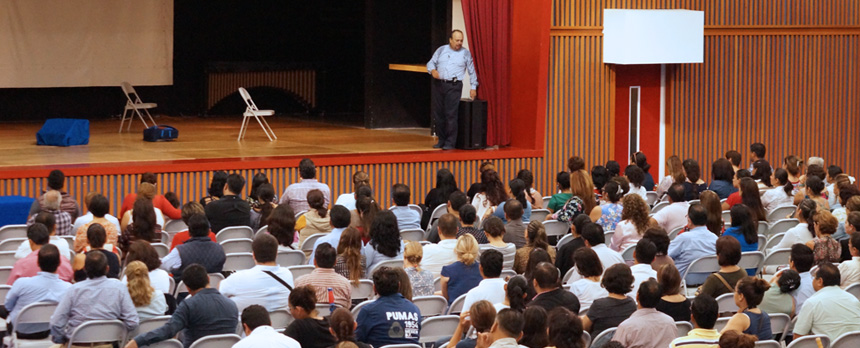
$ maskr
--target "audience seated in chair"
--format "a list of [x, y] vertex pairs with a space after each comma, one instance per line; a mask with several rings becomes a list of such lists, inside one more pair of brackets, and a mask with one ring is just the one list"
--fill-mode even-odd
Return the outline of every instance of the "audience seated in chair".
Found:
[[[42, 224], [48, 229], [50, 238], [49, 243], [56, 246], [60, 251], [61, 255], [68, 257], [70, 256], [70, 250], [68, 242], [64, 239], [57, 236], [56, 233], [56, 217], [54, 214], [47, 212], [40, 212], [35, 215], [33, 222]], [[18, 259], [24, 258], [32, 252], [30, 241], [23, 241], [16, 250], [15, 254], [15, 258]]]
[[841, 282], [839, 268], [829, 263], [822, 263], [818, 268], [813, 284], [816, 293], [809, 298], [798, 314], [796, 323], [794, 327], [794, 339], [811, 334], [819, 334], [828, 336], [832, 342], [841, 335], [853, 331], [860, 331], [860, 301], [854, 296], [839, 288]]
[[522, 248], [517, 249], [515, 256], [513, 270], [520, 275], [526, 271], [526, 266], [528, 263], [529, 256], [534, 249], [542, 249], [548, 252], [552, 263], [555, 263], [556, 253], [556, 248], [550, 247], [546, 233], [546, 231], [542, 221], [530, 221], [524, 231], [524, 236], [527, 242]]
[[314, 162], [311, 159], [305, 158], [299, 162], [299, 174], [301, 178], [300, 182], [289, 185], [280, 197], [279, 204], [288, 204], [294, 212], [301, 212], [310, 210], [307, 200], [307, 196], [308, 192], [315, 189], [320, 190], [323, 195], [324, 201], [324, 206], [330, 206], [331, 195], [329, 186], [316, 180], [316, 170]]
[[[190, 201], [182, 206], [181, 213], [181, 218], [184, 224], [188, 227], [190, 215], [191, 216], [195, 214], [205, 215], [204, 207], [199, 202]], [[177, 246], [183, 244], [191, 238], [190, 234], [187, 228], [186, 229], [175, 234], [173, 236], [170, 247], [171, 252]], [[210, 231], [208, 232], [209, 237], [213, 242], [217, 242], [215, 234]]]
[[104, 249], [106, 234], [104, 229], [100, 224], [89, 225], [87, 233], [87, 238], [90, 250], [83, 253], [76, 254], [73, 262], [74, 278], [76, 282], [86, 280], [87, 276], [84, 270], [85, 264], [85, 255], [91, 252], [101, 252], [106, 258], [109, 266], [109, 270], [106, 277], [110, 278], [119, 279], [120, 265], [120, 261], [117, 255], [111, 251]]
[[54, 232], [62, 236], [73, 235], [72, 226], [73, 219], [71, 214], [65, 211], [61, 210], [62, 197], [59, 191], [51, 190], [44, 194], [43, 202], [41, 204], [41, 211], [31, 215], [27, 221], [28, 226], [33, 224], [37, 216], [41, 213], [46, 213], [54, 216], [55, 226]]
[[[153, 205], [154, 207], [159, 209], [163, 214], [171, 219], [177, 220], [181, 218], [181, 214], [180, 210], [176, 208], [161, 194], [157, 194], [152, 197]], [[124, 197], [119, 214], [120, 217], [124, 216], [126, 211], [133, 209], [133, 205], [137, 198], [137, 193], [130, 193]], [[141, 173], [140, 184], [147, 183], [157, 187], [157, 176], [151, 172]]]
[[346, 228], [348, 228], [350, 224], [351, 218], [350, 212], [343, 206], [335, 205], [328, 213], [330, 217], [329, 220], [330, 226], [329, 228], [330, 232], [322, 237], [318, 238], [314, 244], [314, 252], [311, 252], [310, 257], [308, 260], [308, 264], [312, 264], [314, 259], [314, 253], [317, 247], [323, 243], [329, 243], [334, 249], [339, 249], [339, 242]]
[[677, 331], [674, 320], [669, 316], [654, 309], [663, 294], [660, 284], [654, 279], [649, 279], [640, 285], [637, 295], [638, 309], [630, 317], [619, 324], [613, 339], [626, 347], [661, 348], [667, 347], [677, 336]]
[[[688, 210], [688, 226], [690, 230], [679, 235], [673, 240], [669, 246], [667, 255], [673, 259], [675, 265], [682, 276], [693, 261], [702, 257], [716, 254], [716, 244], [717, 236], [706, 228], [708, 215], [703, 205], [698, 204], [690, 206]], [[701, 282], [695, 281], [687, 285], [701, 284], [705, 277], [701, 277]]]
[[297, 341], [290, 337], [277, 332], [271, 325], [271, 320], [268, 312], [265, 307], [258, 305], [251, 305], [244, 309], [241, 314], [241, 322], [243, 331], [246, 337], [232, 347], [235, 348], [254, 348], [261, 347], [284, 348], [301, 348], [301, 346]]
[[86, 198], [88, 213], [76, 219], [72, 230], [75, 236], [74, 243], [74, 249], [76, 253], [84, 250], [88, 246], [86, 236], [88, 227], [93, 224], [99, 224], [103, 226], [107, 235], [107, 239], [106, 243], [116, 247], [119, 234], [120, 226], [119, 221], [108, 213], [110, 206], [108, 199], [104, 196], [95, 192], [91, 192]]
[[[125, 211], [123, 215], [120, 215], [120, 226], [122, 231], [126, 231], [131, 223], [135, 220], [139, 218], [139, 213], [137, 216], [133, 214], [135, 204], [138, 204], [138, 201], [143, 200], [148, 201], [148, 205], [145, 209], [154, 211], [155, 223], [152, 223], [163, 227], [165, 224], [165, 220], [164, 215], [161, 209], [155, 206], [154, 199], [156, 196], [156, 187], [152, 184], [145, 182], [139, 185], [136, 198], [135, 200], [131, 202], [131, 209]], [[164, 204], [170, 205], [166, 200]]]
[[128, 264], [124, 271], [128, 284], [128, 291], [137, 312], [140, 322], [155, 317], [165, 315], [168, 310], [168, 307], [164, 293], [155, 289], [150, 285], [148, 269], [144, 263], [140, 261], [133, 261]]
[[409, 203], [411, 194], [409, 187], [406, 185], [399, 183], [392, 186], [392, 199], [395, 204], [395, 206], [390, 209], [396, 216], [400, 230], [415, 229], [420, 229], [421, 215], [415, 210], [409, 207]]
[[290, 313], [295, 320], [286, 328], [284, 334], [294, 339], [299, 342], [302, 348], [322, 348], [331, 347], [336, 341], [330, 330], [330, 326], [328, 320], [319, 314], [316, 308], [317, 296], [315, 290], [310, 287], [307, 286], [303, 287], [297, 287], [292, 290], [289, 296], [289, 305]]
[[689, 204], [685, 199], [685, 186], [681, 183], [673, 183], [667, 191], [670, 204], [653, 215], [652, 222], [669, 232], [674, 231], [675, 229], [684, 227], [687, 223], [685, 217], [689, 208]]
[[359, 170], [353, 173], [352, 178], [354, 192], [344, 193], [338, 196], [334, 204], [336, 205], [340, 205], [346, 208], [348, 211], [356, 209], [357, 193], [357, 189], [361, 186], [369, 186], [370, 182], [369, 176], [365, 171]]
[[219, 283], [219, 292], [236, 303], [238, 310], [243, 311], [249, 306], [256, 304], [263, 305], [269, 312], [273, 311], [288, 308], [289, 287], [292, 287], [294, 282], [292, 274], [287, 268], [280, 267], [276, 262], [278, 250], [277, 238], [262, 232], [256, 236], [252, 244], [252, 251], [256, 266], [250, 269], [237, 271]]
[[707, 295], [699, 295], [693, 300], [690, 311], [692, 315], [690, 320], [694, 327], [686, 336], [675, 338], [668, 347], [673, 348], [688, 347], [693, 348], [717, 348], [719, 342], [720, 334], [714, 327], [719, 314], [719, 309], [718, 304], [715, 299]]
[[583, 237], [586, 247], [588, 247], [598, 255], [604, 270], [608, 269], [612, 265], [625, 262], [621, 254], [611, 249], [605, 243], [605, 234], [601, 226], [595, 223], [588, 223], [583, 226], [582, 238]]
[[226, 227], [239, 226], [250, 226], [250, 205], [244, 200], [240, 196], [245, 184], [245, 179], [237, 174], [230, 174], [224, 187], [224, 196], [218, 200], [210, 203], [204, 207], [206, 215], [211, 225], [212, 232], [217, 233]]
[[75, 197], [71, 196], [68, 192], [64, 191], [65, 179], [64, 173], [60, 170], [55, 169], [50, 172], [47, 178], [48, 190], [42, 190], [40, 196], [35, 200], [31, 206], [28, 216], [34, 215], [41, 211], [43, 212], [47, 212], [45, 205], [46, 193], [50, 191], [56, 191], [60, 193], [61, 197], [61, 201], [59, 209], [69, 214], [72, 221], [74, 221], [80, 214], [80, 209], [76, 201]]
[[603, 268], [599, 258], [595, 252], [589, 248], [580, 248], [574, 255], [574, 259], [576, 263], [575, 269], [580, 278], [575, 280], [571, 278], [568, 283], [570, 286], [570, 292], [576, 295], [582, 308], [589, 308], [594, 300], [606, 297], [609, 295], [606, 289], [601, 286], [601, 278], [603, 274]]
[[[527, 242], [525, 235], [527, 221], [525, 221], [524, 206], [519, 200], [511, 199], [502, 204], [499, 209], [503, 209], [504, 214], [503, 215], [505, 223], [505, 233], [503, 240], [507, 243], [513, 243], [517, 248], [521, 248], [525, 246]], [[494, 215], [493, 216], [498, 217], [498, 215]]]
[[768, 314], [757, 307], [761, 303], [764, 293], [769, 286], [767, 282], [761, 279], [747, 276], [739, 281], [736, 286], [734, 297], [734, 301], [739, 309], [737, 313], [733, 315], [721, 332], [734, 331], [757, 336], [759, 340], [769, 340], [773, 338], [773, 334]]
[[475, 226], [477, 217], [475, 208], [469, 204], [463, 204], [457, 212], [459, 220], [459, 226], [457, 232], [457, 238], [465, 234], [470, 234], [477, 239], [478, 244], [485, 244], [489, 243], [483, 230]]
[[334, 347], [345, 348], [349, 346], [349, 344], [353, 344], [358, 348], [372, 348], [372, 346], [362, 342], [357, 341], [355, 337], [355, 331], [357, 324], [348, 309], [339, 308], [334, 311], [330, 317], [330, 321], [331, 325], [329, 329], [334, 336], [337, 342]]
[[477, 339], [476, 348], [515, 348], [519, 347], [517, 340], [521, 337], [524, 324], [523, 316], [521, 313], [511, 309], [504, 309], [496, 315], [494, 323], [488, 332], [479, 333]]
[[575, 313], [579, 313], [580, 309], [580, 303], [577, 297], [572, 293], [558, 286], [560, 282], [558, 269], [548, 262], [542, 262], [536, 266], [535, 270], [532, 271], [533, 275], [533, 279], [532, 284], [537, 294], [528, 305], [529, 307], [536, 306], [541, 307], [548, 311], [556, 307], [563, 307]]
[[722, 236], [717, 239], [716, 244], [716, 249], [717, 261], [720, 267], [718, 272], [709, 275], [702, 286], [698, 289], [697, 294], [705, 294], [710, 296], [716, 298], [723, 294], [734, 292], [735, 286], [739, 280], [747, 276], [747, 271], [737, 266], [741, 258], [741, 245], [736, 238], [729, 236]]
[[221, 273], [226, 259], [223, 249], [220, 244], [212, 241], [208, 236], [210, 230], [209, 223], [204, 215], [195, 214], [188, 219], [189, 232], [191, 239], [173, 249], [168, 255], [163, 258], [161, 268], [172, 273], [177, 282], [182, 279], [185, 268], [192, 264], [197, 264], [201, 265], [206, 269], [207, 273]]
[[423, 268], [421, 263], [423, 258], [423, 249], [420, 243], [415, 241], [409, 241], [406, 245], [404, 251], [404, 270], [410, 283], [414, 296], [429, 296], [434, 295], [435, 291], [434, 276], [431, 272]]
[[547, 330], [549, 346], [553, 346], [557, 348], [583, 348], [589, 343], [583, 341], [583, 326], [579, 317], [565, 308], [555, 308], [549, 312], [547, 319]]
[[632, 289], [632, 283], [634, 279], [629, 267], [623, 263], [610, 266], [604, 273], [601, 283], [605, 289], [609, 292], [609, 296], [604, 298], [598, 299], [593, 302], [586, 315], [581, 316], [584, 329], [590, 332], [592, 337], [596, 337], [605, 330], [611, 328], [616, 327], [636, 311], [637, 307], [636, 300], [625, 295]]
[[457, 218], [452, 214], [444, 214], [439, 218], [437, 227], [440, 240], [437, 244], [429, 244], [423, 247], [423, 268], [429, 271], [436, 277], [440, 276], [443, 267], [451, 264], [457, 261], [455, 250], [457, 243]]
[[456, 246], [454, 250], [457, 256], [457, 261], [449, 265], [442, 268], [441, 277], [440, 281], [442, 290], [442, 295], [448, 299], [449, 305], [459, 297], [475, 287], [481, 282], [482, 278], [477, 260], [479, 253], [478, 245], [474, 238], [469, 235], [465, 235], [458, 238]]
[[[155, 248], [149, 243], [144, 241], [138, 241], [130, 245], [125, 261], [126, 264], [136, 261], [141, 261], [146, 265], [149, 273], [150, 285], [154, 288], [166, 294], [170, 294], [171, 290], [170, 288], [171, 284], [170, 279], [171, 275], [163, 269], [161, 269], [162, 263]], [[123, 277], [122, 281], [127, 283], [127, 279]]]
[[655, 308], [671, 317], [676, 321], [688, 321], [691, 315], [690, 309], [691, 303], [689, 299], [682, 293], [681, 284], [681, 276], [673, 264], [667, 264], [660, 267], [656, 278], [661, 285], [663, 291], [662, 296]]
[[309, 274], [299, 277], [296, 281], [296, 287], [309, 287], [315, 291], [316, 295], [316, 302], [329, 304], [332, 298], [334, 303], [344, 308], [349, 308], [351, 304], [351, 286], [348, 279], [335, 272], [334, 268], [337, 260], [337, 250], [327, 243], [323, 243], [317, 249], [315, 253], [314, 263], [315, 269]]
[[144, 241], [152, 243], [161, 243], [161, 232], [164, 222], [159, 220], [160, 212], [153, 210], [152, 201], [141, 196], [135, 203], [134, 208], [125, 215], [133, 217], [128, 223], [119, 237], [117, 242], [119, 250], [125, 253], [128, 251], [129, 245], [137, 241]]
[[332, 231], [331, 215], [330, 215], [321, 190], [314, 189], [307, 192], [307, 203], [310, 209], [297, 219], [296, 226], [302, 226], [299, 232], [299, 245], [302, 245], [305, 239], [312, 235], [321, 233], [326, 234]]
[[379, 212], [374, 218], [370, 230], [370, 240], [364, 248], [363, 254], [366, 256], [367, 270], [369, 272], [378, 264], [384, 261], [393, 260], [402, 260], [404, 243], [403, 245], [397, 225], [396, 218], [392, 212], [386, 210]]
[[366, 305], [359, 313], [357, 318], [356, 339], [376, 347], [380, 347], [389, 344], [417, 344], [421, 327], [421, 315], [418, 307], [406, 299], [398, 291], [401, 281], [396, 270], [384, 267], [373, 274], [374, 289], [380, 298]]
[[[31, 225], [27, 229], [28, 242], [32, 251], [25, 257], [16, 261], [6, 284], [9, 285], [14, 285], [15, 281], [19, 278], [36, 276], [40, 270], [38, 263], [38, 255], [41, 247], [49, 244], [50, 237], [47, 226], [37, 222]], [[59, 268], [57, 272], [60, 279], [70, 283], [73, 279], [73, 273], [72, 268], [67, 257], [61, 254]]]
[[486, 250], [480, 256], [479, 269], [483, 280], [475, 287], [468, 291], [465, 300], [463, 304], [463, 308], [470, 308], [472, 304], [480, 300], [487, 300], [494, 304], [503, 302], [505, 299], [505, 287], [507, 283], [505, 279], [500, 278], [503, 262], [503, 257], [498, 251], [492, 250]]
[[504, 269], [513, 269], [517, 246], [513, 243], [505, 242], [506, 229], [503, 221], [497, 217], [491, 216], [484, 220], [483, 225], [484, 233], [489, 243], [480, 245], [481, 252], [485, 252], [487, 250], [495, 250], [502, 253], [505, 263]]
[[477, 343], [476, 339], [470, 337], [460, 340], [472, 327], [477, 334], [489, 332], [494, 323], [497, 312], [492, 303], [485, 300], [481, 300], [472, 304], [468, 309], [460, 313], [460, 320], [459, 324], [453, 333], [451, 340], [448, 343], [448, 347], [467, 348], [474, 348]]
[[238, 325], [238, 311], [234, 302], [220, 294], [217, 290], [210, 287], [209, 277], [205, 268], [198, 264], [191, 264], [184, 270], [183, 281], [189, 291], [190, 296], [180, 303], [168, 322], [161, 327], [150, 332], [140, 334], [128, 342], [125, 348], [134, 348], [151, 345], [174, 337], [181, 331], [183, 335], [183, 345], [187, 347], [202, 337], [213, 335], [236, 333]]
[[[457, 190], [450, 193], [447, 199], [446, 210], [447, 214], [451, 214], [457, 217], [458, 235], [459, 237], [459, 228], [464, 226], [460, 217], [460, 209], [462, 209], [469, 204], [466, 196], [463, 192]], [[440, 240], [438, 229], [438, 220], [434, 222], [430, 222], [430, 228], [426, 240], [432, 243], [438, 243]], [[472, 226], [479, 224], [476, 213], [475, 218], [471, 223]], [[432, 210], [425, 213], [422, 219], [426, 216], [429, 218], [433, 211]], [[476, 237], [480, 242], [482, 240], [476, 236]]]
[[5, 309], [10, 312], [6, 318], [7, 334], [11, 334], [13, 329], [17, 331], [17, 337], [25, 339], [43, 339], [49, 337], [50, 331], [48, 327], [36, 324], [23, 324], [19, 327], [13, 328], [13, 324], [21, 310], [28, 305], [38, 302], [58, 303], [64, 296], [67, 290], [71, 287], [70, 283], [59, 279], [57, 273], [61, 260], [59, 250], [51, 244], [42, 245], [38, 252], [38, 263], [40, 271], [32, 277], [18, 279], [12, 286], [6, 296], [5, 303]]

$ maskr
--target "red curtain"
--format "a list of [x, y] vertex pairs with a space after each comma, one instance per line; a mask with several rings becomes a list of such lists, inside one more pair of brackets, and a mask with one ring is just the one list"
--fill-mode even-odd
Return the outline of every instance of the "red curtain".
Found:
[[474, 61], [479, 83], [478, 92], [478, 98], [488, 100], [488, 119], [487, 140], [488, 146], [505, 146], [511, 144], [510, 115], [510, 91], [509, 87], [510, 73], [511, 9], [511, 0], [462, 0], [462, 5], [465, 21], [468, 43]]

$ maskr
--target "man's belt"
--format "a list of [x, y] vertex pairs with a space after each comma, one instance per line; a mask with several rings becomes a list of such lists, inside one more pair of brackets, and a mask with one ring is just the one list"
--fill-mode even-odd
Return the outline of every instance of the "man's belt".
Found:
[[449, 80], [441, 80], [444, 82], [448, 83], [455, 84], [462, 81], [459, 80], [455, 77]]

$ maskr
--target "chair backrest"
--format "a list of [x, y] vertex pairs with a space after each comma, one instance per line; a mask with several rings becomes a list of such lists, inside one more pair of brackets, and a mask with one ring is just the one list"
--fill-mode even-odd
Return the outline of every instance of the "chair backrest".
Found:
[[125, 324], [119, 320], [94, 320], [87, 321], [75, 328], [69, 338], [69, 342], [68, 347], [71, 348], [73, 344], [91, 343], [100, 342], [124, 342], [127, 333]]
[[[788, 314], [780, 313], [774, 313], [769, 315], [773, 335], [781, 334], [780, 338], [784, 338], [789, 330], [789, 328], [791, 325], [791, 319]], [[860, 345], [856, 346], [860, 348]]]
[[304, 252], [311, 252], [314, 250], [314, 246], [317, 240], [322, 237], [328, 235], [328, 233], [317, 233], [309, 236], [301, 243], [300, 249]]
[[243, 238], [239, 239], [233, 239], [225, 240], [219, 243], [222, 247], [225, 254], [234, 253], [251, 253], [253, 240], [248, 238]]
[[[123, 92], [127, 97], [129, 102], [133, 103], [137, 103], [141, 102], [139, 96], [133, 86], [129, 83], [125, 81], [121, 83], [121, 88]], [[134, 97], [131, 96], [133, 95]]]
[[211, 288], [218, 289], [221, 281], [222, 281], [226, 278], [220, 273], [209, 273], [208, 275]]
[[723, 211], [722, 212], [722, 220], [727, 224], [731, 222], [731, 217], [730, 210], [725, 210]]
[[716, 298], [717, 304], [718, 302], [719, 313], [735, 313], [739, 310], [738, 306], [734, 303], [734, 293], [726, 293], [721, 295]]
[[793, 205], [788, 205], [782, 206], [776, 208], [767, 215], [767, 220], [771, 222], [775, 222], [783, 219], [787, 219], [791, 217], [794, 213], [796, 211], [797, 207]]
[[668, 236], [670, 240], [670, 241], [675, 239], [680, 233], [684, 228], [684, 226], [682, 226], [674, 229], [670, 232], [669, 232]]
[[767, 238], [766, 236], [762, 234], [758, 234], [758, 251], [763, 251], [765, 247], [767, 242]]
[[408, 207], [413, 210], [417, 212], [419, 215], [419, 219], [420, 221], [423, 217], [423, 210], [419, 205], [413, 204], [409, 204]]
[[354, 284], [351, 280], [350, 282], [351, 288], [351, 300], [365, 300], [370, 298], [374, 296], [373, 284], [372, 280], [366, 279], [361, 279], [358, 284]]
[[258, 109], [247, 90], [243, 87], [239, 87], [238, 90], [243, 100], [246, 104], [247, 108], [250, 110], [257, 111]]
[[604, 242], [609, 241], [611, 241], [614, 236], [615, 232], [616, 231], [612, 230], [610, 231], [605, 231], [604, 234]]
[[418, 307], [422, 317], [428, 317], [441, 315], [445, 314], [448, 306], [447, 300], [443, 297], [438, 295], [432, 295], [430, 296], [421, 296], [413, 297], [412, 302]]
[[169, 247], [166, 244], [162, 243], [152, 243], [151, 245], [156, 251], [159, 257], [159, 258], [163, 258], [168, 255], [169, 251]]
[[726, 326], [728, 322], [731, 317], [721, 317], [719, 318], [718, 318], [713, 329], [719, 332]]
[[6, 225], [0, 228], [0, 241], [2, 241], [14, 238], [21, 239], [27, 239], [27, 225], [20, 224], [22, 225]]
[[690, 322], [686, 321], [676, 321], [675, 323], [677, 330], [677, 335], [678, 337], [682, 337], [687, 336], [688, 332], [694, 329], [693, 325]]
[[216, 234], [216, 241], [220, 243], [226, 240], [235, 239], [241, 239], [245, 238], [249, 239], [253, 239], [254, 235], [254, 231], [250, 227], [246, 226], [232, 226], [224, 228]]
[[710, 274], [718, 271], [720, 267], [718, 263], [716, 255], [708, 255], [695, 260], [691, 263], [685, 271], [682, 277], [683, 280], [686, 280], [689, 274], [705, 273]]
[[556, 250], [560, 250], [563, 245], [569, 242], [574, 239], [574, 238], [573, 234], [568, 234], [564, 236], [556, 243]]
[[546, 233], [548, 237], [554, 236], [559, 237], [563, 236], [568, 233], [570, 228], [568, 224], [564, 222], [562, 222], [555, 220], [550, 220], [546, 221], [542, 221], [545, 228]]
[[10, 267], [14, 266], [14, 265], [17, 260], [15, 256], [16, 251], [2, 251], [4, 252], [0, 252], [0, 267], [2, 267], [6, 266]]
[[509, 277], [513, 277], [517, 275], [518, 274], [514, 271], [510, 269], [503, 269], [501, 273], [500, 274], [500, 278], [502, 279], [506, 279]]
[[450, 337], [459, 324], [459, 315], [444, 315], [442, 316], [438, 316], [425, 319], [421, 322], [421, 328], [419, 334], [419, 343], [434, 342], [443, 338]]
[[618, 328], [614, 327], [603, 331], [594, 338], [590, 347], [595, 348], [600, 348], [606, 343], [610, 341], [614, 335], [617, 329]]
[[13, 326], [17, 326], [20, 324], [45, 323], [49, 323], [53, 314], [57, 307], [57, 303], [39, 302], [35, 302], [26, 306], [20, 311], [15, 319]]
[[533, 209], [531, 213], [530, 220], [533, 221], [545, 221], [547, 216], [551, 213], [548, 209]]
[[764, 259], [762, 263], [762, 270], [766, 266], [773, 266], [788, 265], [791, 253], [791, 249], [787, 248], [781, 249], [774, 249], [770, 251]]
[[188, 348], [230, 348], [241, 340], [240, 336], [233, 334], [224, 334], [218, 335], [207, 336], [197, 340]]
[[[325, 316], [330, 316], [333, 311], [332, 306], [332, 304], [326, 303], [317, 303], [316, 305], [316, 309], [318, 312], [320, 316], [327, 317]], [[338, 305], [334, 303], [335, 309], [339, 308], [343, 308]]]
[[627, 247], [623, 250], [621, 254], [623, 259], [626, 261], [632, 261], [634, 260], [633, 255], [636, 245], [635, 244]]
[[860, 300], [860, 283], [855, 283], [846, 288], [845, 291], [851, 294]]
[[275, 310], [276, 311], [269, 312], [271, 322], [271, 326], [277, 330], [283, 330], [292, 323], [294, 319], [291, 315], [288, 310], [285, 309]]
[[763, 251], [767, 251], [771, 249], [780, 243], [784, 237], [786, 233], [785, 232], [781, 232], [781, 233], [774, 234], [769, 236], [765, 244]]
[[657, 201], [659, 199], [659, 195], [654, 191], [646, 191], [646, 202], [649, 206], [653, 206]]
[[[161, 242], [166, 245], [169, 245], [172, 239], [172, 236], [167, 232], [163, 230], [160, 233], [161, 238]], [[69, 238], [71, 239], [66, 239], [72, 243], [73, 243], [74, 237], [70, 236], [61, 236], [61, 238], [71, 237]]]
[[434, 291], [441, 291], [441, 277], [436, 277], [434, 280]]
[[129, 333], [129, 337], [135, 337], [139, 334], [147, 333], [156, 329], [164, 325], [170, 320], [171, 316], [167, 315], [150, 318], [142, 321], [141, 321], [138, 327], [134, 330]]
[[26, 242], [28, 238], [11, 238], [9, 239], [3, 240], [0, 244], [0, 252], [7, 251], [16, 251], [22, 242]]
[[764, 221], [758, 221], [757, 232], [757, 234], [764, 235], [768, 234], [769, 228], [768, 222]]
[[315, 268], [314, 266], [310, 265], [299, 265], [295, 266], [286, 267], [292, 274], [294, 280], [297, 280], [299, 277], [312, 273]]
[[464, 303], [465, 302], [466, 294], [463, 294], [455, 299], [455, 300], [451, 302], [450, 306], [449, 306], [446, 314], [449, 315], [459, 314], [462, 312]]
[[4, 285], [0, 285], [0, 303], [5, 303], [5, 300], [8, 293], [11, 289], [11, 287], [12, 286], [3, 284]]
[[165, 224], [164, 228], [162, 230], [169, 233], [176, 233], [187, 230], [188, 228], [186, 224], [185, 224], [183, 220], [179, 219], [180, 220], [171, 220]]
[[261, 227], [255, 232], [255, 236], [261, 233], [267, 232], [268, 230], [268, 225], [265, 225]]
[[779, 342], [772, 340], [760, 340], [755, 342], [755, 347], [758, 348], [782, 348], [781, 344]]
[[855, 331], [851, 332], [845, 333], [835, 339], [832, 344], [830, 348], [855, 348], [860, 347], [860, 331]]
[[743, 252], [740, 260], [738, 264], [739, 267], [745, 269], [753, 269], [755, 270], [754, 274], [757, 274], [761, 268], [765, 257], [764, 253], [757, 251], [750, 252]]
[[367, 300], [362, 302], [357, 305], [355, 305], [351, 311], [353, 318], [357, 318], [360, 311], [364, 306], [375, 301], [376, 300], [370, 299]]
[[0, 267], [0, 284], [6, 284], [8, 280], [11, 275], [12, 269], [12, 267]]
[[562, 278], [562, 284], [567, 284], [568, 282], [573, 276], [576, 272], [576, 270], [575, 266], [569, 269]]
[[255, 267], [255, 262], [251, 253], [231, 253], [226, 255], [226, 259], [223, 266], [223, 270], [228, 271], [235, 271], [249, 269]]
[[278, 252], [277, 258], [276, 260], [278, 265], [282, 267], [288, 267], [292, 266], [305, 265], [306, 261], [306, 257], [303, 251], [297, 250], [283, 250]]
[[420, 241], [424, 240], [425, 231], [420, 229], [407, 229], [403, 230], [400, 230], [401, 239], [405, 241]]
[[447, 203], [443, 203], [439, 205], [432, 211], [427, 227], [429, 232], [432, 223], [446, 213], [447, 213]]
[[668, 202], [661, 202], [655, 205], [651, 210], [651, 214], [655, 214], [666, 207], [671, 203], [667, 201]]
[[768, 231], [768, 236], [771, 236], [780, 233], [786, 232], [790, 229], [798, 225], [800, 220], [791, 218], [789, 219], [782, 219], [778, 220], [771, 225]]
[[366, 275], [370, 279], [375, 272], [375, 271], [383, 267], [401, 268], [405, 267], [402, 259], [395, 259], [393, 260], [389, 260], [383, 261], [375, 265]]
[[548, 207], [549, 203], [552, 198], [551, 196], [545, 196], [543, 197], [542, 198], [542, 207]]
[[[786, 348], [816, 348], [821, 347], [826, 348], [830, 347], [830, 341], [827, 335], [810, 335], [804, 336], [794, 340]], [[818, 345], [819, 339], [821, 343], [821, 346]]]

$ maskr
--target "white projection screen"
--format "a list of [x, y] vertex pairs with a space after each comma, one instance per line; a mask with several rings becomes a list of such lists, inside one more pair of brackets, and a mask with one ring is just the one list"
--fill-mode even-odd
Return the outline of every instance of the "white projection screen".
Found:
[[0, 88], [118, 86], [126, 80], [133, 85], [173, 85], [173, 0], [128, 1], [124, 0], [0, 0]]

